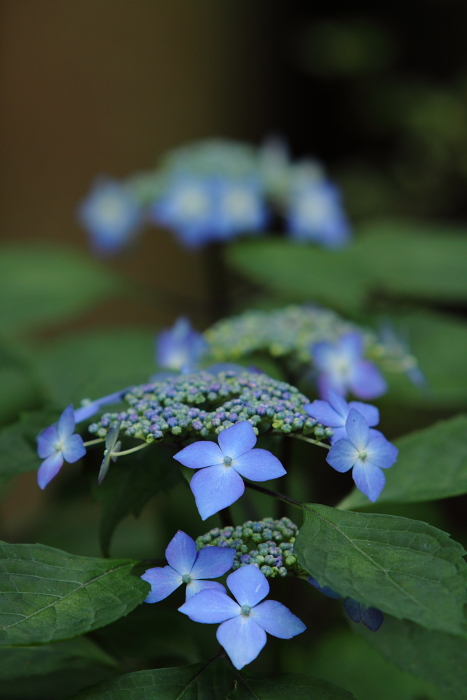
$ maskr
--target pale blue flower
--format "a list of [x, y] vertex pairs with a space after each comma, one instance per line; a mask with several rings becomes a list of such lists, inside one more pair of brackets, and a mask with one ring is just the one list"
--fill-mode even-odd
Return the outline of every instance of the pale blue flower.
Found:
[[342, 205], [340, 192], [333, 184], [325, 180], [315, 180], [311, 178], [294, 189], [290, 198], [289, 208], [287, 214], [287, 223], [291, 236], [295, 239], [301, 241], [311, 240], [329, 248], [339, 248], [344, 246], [351, 240], [351, 230]]
[[352, 475], [357, 488], [373, 502], [378, 498], [385, 484], [385, 477], [382, 470], [391, 467], [397, 459], [398, 449], [384, 438], [381, 434], [372, 436], [368, 425], [364, 417], [356, 409], [351, 409], [346, 420], [345, 428], [347, 435], [347, 439], [340, 439], [332, 446], [326, 458], [327, 462], [335, 469], [340, 472], [345, 472], [353, 469]]
[[47, 485], [57, 474], [65, 461], [74, 463], [85, 455], [86, 451], [81, 437], [74, 433], [75, 424], [73, 406], [69, 405], [62, 413], [57, 423], [50, 426], [41, 431], [37, 438], [38, 456], [44, 460], [38, 470], [37, 478], [39, 487], [43, 490]]
[[144, 602], [151, 603], [159, 602], [167, 597], [181, 585], [186, 583], [186, 601], [203, 590], [214, 589], [225, 594], [225, 589], [223, 585], [217, 582], [204, 579], [215, 578], [221, 576], [231, 569], [233, 564], [235, 553], [234, 549], [217, 547], [207, 547], [198, 552], [194, 540], [183, 532], [179, 530], [168, 545], [165, 554], [169, 565], [164, 567], [155, 567], [148, 570], [140, 577], [151, 585], [151, 591]]
[[92, 190], [79, 207], [78, 214], [80, 221], [89, 234], [93, 248], [99, 253], [106, 254], [116, 253], [132, 239], [142, 224], [142, 209], [130, 190], [123, 184], [115, 180], [102, 178], [97, 180]]
[[184, 317], [179, 317], [172, 328], [163, 330], [156, 338], [156, 362], [158, 366], [172, 370], [186, 372], [190, 371], [199, 361], [207, 349], [207, 343], [202, 334], [192, 328], [189, 320]]
[[242, 476], [255, 481], [265, 481], [277, 478], [287, 473], [279, 460], [267, 450], [257, 448], [253, 449], [257, 441], [252, 425], [247, 421], [241, 421], [222, 431], [218, 437], [219, 445], [210, 441], [201, 441], [193, 443], [176, 454], [174, 458], [186, 467], [198, 470], [191, 480], [190, 487], [195, 497], [196, 504], [203, 520], [229, 506], [241, 497], [245, 488]]
[[305, 631], [306, 627], [303, 622], [279, 602], [271, 600], [261, 602], [269, 594], [269, 584], [266, 578], [256, 566], [251, 564], [237, 570], [228, 576], [227, 585], [234, 596], [237, 603], [224, 593], [214, 590], [203, 591], [187, 601], [179, 610], [195, 622], [216, 624], [221, 623], [216, 634], [218, 640], [227, 653], [235, 668], [240, 669], [255, 659], [267, 642], [266, 632], [281, 639], [289, 639]]
[[256, 179], [237, 179], [225, 178], [218, 178], [216, 196], [216, 221], [215, 234], [221, 239], [229, 239], [238, 234], [246, 232], [251, 233], [261, 231], [265, 226], [268, 220], [268, 215], [261, 186]]
[[334, 343], [327, 341], [320, 341], [311, 347], [314, 365], [318, 373], [318, 386], [321, 398], [327, 399], [330, 389], [344, 397], [349, 390], [358, 398], [367, 399], [375, 398], [383, 394], [387, 389], [387, 383], [377, 367], [371, 362], [364, 358], [364, 338], [359, 332], [350, 332], [343, 335]]
[[[316, 400], [309, 404], [307, 404], [303, 407], [306, 412], [325, 427], [332, 427], [334, 435], [329, 438], [331, 445], [343, 438], [347, 437], [345, 425], [348, 415], [351, 409], [355, 409], [363, 416], [370, 427], [376, 426], [379, 422], [379, 410], [374, 406], [354, 401], [348, 403], [342, 397], [332, 390], [328, 390], [328, 401]], [[370, 430], [371, 435], [381, 434], [377, 430]]]

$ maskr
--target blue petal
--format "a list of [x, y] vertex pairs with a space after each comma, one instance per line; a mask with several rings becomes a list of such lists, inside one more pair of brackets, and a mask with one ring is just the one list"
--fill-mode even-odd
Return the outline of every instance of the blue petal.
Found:
[[227, 653], [233, 665], [239, 670], [256, 658], [265, 645], [267, 640], [265, 631], [249, 616], [240, 615], [221, 624], [217, 631], [216, 636], [219, 642]]
[[204, 520], [220, 510], [229, 506], [241, 497], [244, 491], [245, 486], [243, 481], [237, 472], [231, 467], [226, 467], [222, 465], [202, 469], [195, 473], [190, 483], [190, 487], [195, 497], [196, 504], [201, 517]]
[[56, 425], [51, 425], [40, 432], [37, 438], [37, 442], [38, 446], [37, 451], [40, 458], [44, 459], [56, 452], [55, 444], [59, 442], [58, 431]]
[[149, 603], [156, 603], [166, 598], [182, 584], [182, 579], [181, 575], [169, 566], [164, 567], [157, 567], [149, 569], [140, 577], [151, 585], [151, 591], [144, 602]]
[[186, 600], [191, 598], [203, 590], [215, 590], [226, 595], [226, 591], [223, 585], [215, 581], [205, 580], [192, 580], [186, 587]]
[[360, 603], [361, 621], [369, 630], [376, 632], [381, 626], [384, 620], [384, 616], [382, 612], [378, 609], [371, 607], [367, 608]]
[[240, 474], [244, 477], [254, 481], [265, 481], [283, 476], [287, 473], [280, 461], [270, 452], [260, 448], [256, 448], [234, 459], [231, 466]]
[[74, 431], [75, 425], [73, 406], [70, 404], [62, 413], [58, 421], [58, 427], [57, 425], [59, 440], [64, 443], [68, 438]]
[[349, 409], [354, 409], [358, 411], [365, 419], [368, 425], [372, 427], [378, 424], [380, 418], [379, 414], [379, 410], [374, 406], [360, 402], [353, 401], [348, 404]]
[[201, 591], [201, 592], [194, 596], [189, 598], [178, 610], [186, 615], [195, 622], [210, 624], [219, 623], [232, 618], [240, 614], [241, 608], [225, 593], [212, 589]]
[[264, 575], [253, 563], [238, 569], [227, 577], [227, 585], [237, 600], [240, 605], [248, 605], [252, 607], [256, 605], [268, 595], [269, 591], [269, 583]]
[[345, 396], [347, 392], [347, 383], [344, 377], [340, 375], [333, 374], [329, 372], [325, 372], [318, 376], [317, 382], [319, 395], [322, 399], [327, 400], [331, 391], [335, 392], [342, 396]]
[[349, 380], [349, 384], [351, 389], [355, 396], [364, 399], [372, 399], [380, 396], [387, 391], [387, 383], [381, 373], [374, 364], [366, 360], [359, 360], [351, 369]]
[[171, 567], [181, 575], [191, 574], [192, 568], [197, 556], [197, 551], [195, 541], [185, 533], [179, 530], [169, 543], [165, 551], [166, 558]]
[[356, 362], [362, 357], [364, 348], [363, 336], [358, 332], [352, 331], [341, 336], [337, 344], [340, 353], [352, 362]]
[[248, 421], [241, 421], [221, 432], [218, 437], [218, 441], [223, 454], [235, 458], [249, 451], [255, 446], [257, 439], [252, 426]]
[[337, 427], [333, 428], [333, 430], [334, 435], [329, 438], [329, 440], [332, 446], [333, 445], [340, 440], [344, 439], [348, 441], [347, 431], [346, 433], [345, 427]]
[[342, 473], [346, 472], [352, 468], [358, 458], [358, 452], [354, 446], [349, 440], [341, 439], [336, 442], [331, 448], [326, 458], [326, 460], [333, 468]]
[[342, 396], [331, 390], [329, 393], [329, 402], [331, 406], [337, 414], [341, 416], [343, 420], [339, 425], [343, 425], [348, 414], [349, 410], [349, 406], [345, 400]]
[[383, 489], [385, 484], [385, 478], [384, 474], [380, 468], [368, 461], [363, 462], [358, 460], [353, 469], [352, 475], [357, 488], [368, 497], [371, 502], [375, 502]]
[[63, 457], [61, 451], [57, 451], [52, 454], [44, 461], [42, 463], [38, 470], [37, 477], [38, 484], [41, 489], [44, 489], [51, 480], [56, 476], [63, 464]]
[[[328, 427], [340, 427], [345, 425], [345, 418], [340, 415], [336, 411], [327, 401], [315, 400], [314, 402], [307, 404], [303, 407], [306, 412], [317, 421]], [[332, 393], [336, 396], [335, 392], [328, 392]]]
[[310, 576], [307, 581], [316, 588], [322, 593], [326, 596], [332, 599], [341, 599], [342, 597], [341, 595], [328, 586], [321, 586], [318, 582], [314, 577]]
[[345, 426], [348, 437], [351, 442], [355, 447], [359, 451], [365, 450], [369, 440], [369, 427], [364, 417], [359, 412], [354, 409], [351, 409], [347, 418]]
[[251, 612], [251, 617], [268, 633], [282, 639], [289, 639], [305, 631], [306, 625], [287, 608], [279, 602], [271, 600], [267, 600], [256, 606]]
[[315, 367], [320, 371], [327, 371], [333, 360], [335, 353], [335, 346], [328, 341], [321, 341], [312, 345], [311, 350]]
[[174, 455], [175, 459], [185, 466], [194, 469], [198, 469], [215, 465], [222, 464], [224, 456], [220, 448], [216, 443], [209, 441], [198, 441], [186, 447]]
[[86, 449], [84, 446], [83, 441], [80, 435], [74, 434], [65, 439], [67, 440], [62, 443], [62, 453], [65, 459], [69, 463], [73, 463], [83, 457], [86, 453]]
[[207, 547], [199, 551], [195, 562], [191, 571], [192, 578], [197, 579], [216, 578], [224, 574], [231, 569], [234, 561], [235, 551], [229, 548], [215, 547]]
[[361, 621], [361, 616], [360, 603], [352, 598], [346, 598], [343, 603], [344, 608], [347, 614], [353, 622], [358, 623]]
[[382, 468], [389, 468], [396, 462], [399, 450], [382, 435], [378, 435], [370, 438], [367, 448], [368, 455], [368, 459], [379, 467]]

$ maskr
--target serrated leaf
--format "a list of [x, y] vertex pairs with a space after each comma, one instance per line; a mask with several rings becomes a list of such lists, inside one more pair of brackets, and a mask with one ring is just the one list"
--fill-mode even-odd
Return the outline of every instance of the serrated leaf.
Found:
[[11, 646], [39, 644], [71, 638], [108, 624], [126, 614], [144, 600], [149, 590], [148, 585], [138, 577], [131, 574], [136, 562], [129, 560], [107, 560], [77, 556], [42, 545], [17, 545], [1, 543], [0, 548], [0, 646]]
[[301, 675], [283, 674], [254, 674], [244, 671], [237, 671], [223, 658], [216, 661], [175, 668], [159, 669], [128, 674], [109, 682], [103, 682], [92, 688], [86, 689], [74, 696], [69, 700], [146, 700], [153, 697], [159, 700], [216, 700], [227, 697], [233, 700], [281, 700], [285, 697], [296, 700], [352, 700], [353, 695], [326, 682]]
[[126, 516], [130, 514], [138, 516], [148, 500], [161, 491], [165, 491], [176, 485], [181, 478], [177, 463], [173, 459], [173, 451], [168, 450], [165, 446], [152, 445], [146, 449], [112, 463], [104, 480], [100, 485], [94, 484], [94, 495], [102, 504], [102, 512], [99, 531], [101, 549], [104, 555], [108, 555], [111, 539], [114, 531], [119, 522]]
[[467, 686], [467, 639], [427, 629], [407, 620], [398, 620], [388, 615], [377, 634], [373, 634], [362, 625], [352, 625], [354, 631], [363, 636], [372, 647], [379, 650], [383, 656], [401, 669], [438, 686], [443, 693], [443, 700], [464, 700]]
[[0, 647], [0, 697], [4, 700], [58, 700], [87, 686], [112, 677], [117, 670], [116, 662], [89, 639], [81, 638], [39, 646], [19, 647]]
[[35, 348], [31, 353], [31, 359], [34, 363], [38, 377], [42, 382], [46, 394], [50, 400], [64, 406], [71, 402], [77, 407], [83, 398], [95, 399], [117, 391], [131, 385], [146, 382], [155, 370], [154, 359], [154, 330], [133, 328], [108, 329], [101, 331], [82, 332], [53, 342], [47, 347]]
[[[408, 503], [429, 501], [467, 493], [467, 416], [461, 415], [405, 436], [395, 441], [400, 453], [397, 462], [390, 470], [386, 470], [386, 484], [379, 498], [378, 503], [394, 502], [399, 503]], [[343, 509], [359, 508], [369, 504], [368, 498], [355, 488], [339, 507]]]
[[2, 334], [12, 334], [35, 328], [75, 316], [117, 291], [120, 287], [117, 279], [108, 269], [90, 257], [70, 248], [46, 245], [35, 245], [28, 243], [28, 245], [5, 245], [0, 248], [0, 326]]
[[304, 522], [293, 548], [301, 565], [323, 585], [327, 585], [344, 596], [352, 597], [368, 607], [375, 607], [396, 617], [410, 619], [426, 627], [456, 634], [467, 634], [464, 606], [467, 601], [467, 565], [463, 559], [464, 551], [461, 545], [451, 540], [448, 534], [425, 523], [401, 517], [368, 513], [343, 512], [323, 505], [305, 504], [304, 509]]

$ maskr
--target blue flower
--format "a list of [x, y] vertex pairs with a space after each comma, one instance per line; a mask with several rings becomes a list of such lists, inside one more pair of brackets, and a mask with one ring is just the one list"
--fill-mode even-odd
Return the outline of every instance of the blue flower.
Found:
[[47, 485], [57, 474], [62, 466], [64, 461], [71, 463], [75, 462], [85, 455], [86, 451], [81, 437], [74, 433], [75, 424], [73, 408], [71, 404], [64, 410], [59, 419], [57, 424], [48, 427], [41, 431], [37, 438], [39, 457], [44, 460], [39, 468], [37, 476], [38, 484], [41, 489], [44, 489]]
[[216, 624], [221, 623], [216, 634], [218, 640], [225, 650], [236, 668], [241, 669], [256, 658], [266, 643], [266, 632], [281, 639], [289, 639], [305, 631], [306, 627], [303, 622], [279, 602], [271, 600], [260, 602], [269, 594], [269, 585], [266, 578], [255, 565], [247, 565], [230, 574], [227, 579], [227, 584], [237, 603], [224, 593], [212, 590], [203, 591], [186, 602], [179, 610], [195, 622]]
[[266, 449], [253, 449], [257, 439], [252, 426], [248, 421], [241, 421], [221, 432], [218, 437], [219, 446], [212, 441], [200, 441], [192, 444], [177, 453], [174, 458], [186, 467], [199, 470], [192, 478], [190, 484], [201, 518], [204, 520], [220, 510], [229, 506], [241, 497], [245, 487], [242, 476], [255, 481], [264, 481], [277, 478], [287, 473], [279, 460]]
[[79, 219], [91, 237], [91, 242], [97, 253], [110, 254], [117, 252], [127, 244], [138, 230], [142, 221], [142, 213], [140, 205], [126, 186], [114, 180], [103, 178], [96, 182], [93, 189], [79, 207], [78, 212]]
[[310, 576], [307, 580], [312, 585], [322, 593], [326, 596], [332, 599], [342, 599], [341, 595], [328, 586], [321, 586], [318, 582], [314, 577]]
[[74, 411], [74, 415], [75, 423], [79, 423], [84, 421], [98, 413], [102, 406], [114, 403], [119, 403], [132, 387], [128, 387], [123, 390], [114, 393], [103, 397], [94, 401], [90, 401], [82, 402], [82, 406]]
[[[368, 425], [372, 427], [379, 423], [379, 412], [377, 408], [371, 405], [353, 401], [348, 403], [340, 396], [335, 392], [329, 389], [328, 394], [328, 401], [316, 400], [309, 404], [306, 404], [303, 408], [309, 415], [326, 427], [332, 427], [334, 435], [329, 438], [332, 444], [343, 438], [347, 437], [345, 425], [348, 415], [351, 409], [357, 410], [365, 419]], [[370, 430], [371, 435], [381, 434], [377, 430]]]
[[207, 344], [202, 334], [193, 329], [188, 319], [179, 317], [172, 328], [163, 330], [156, 338], [156, 362], [161, 367], [184, 372], [190, 371], [199, 361], [207, 349]]
[[321, 341], [315, 344], [311, 348], [314, 364], [319, 374], [318, 379], [318, 387], [322, 398], [327, 400], [329, 389], [343, 396], [350, 390], [359, 398], [366, 399], [376, 398], [384, 393], [387, 388], [386, 381], [375, 365], [363, 357], [364, 347], [363, 336], [357, 332], [350, 332], [341, 336], [337, 342]]
[[346, 420], [345, 427], [348, 438], [339, 440], [332, 446], [326, 458], [327, 462], [335, 469], [341, 473], [353, 469], [352, 475], [357, 488], [373, 502], [378, 498], [385, 484], [385, 477], [382, 469], [391, 467], [397, 459], [398, 449], [384, 438], [381, 434], [372, 436], [368, 425], [364, 417], [356, 409], [351, 409]]
[[233, 565], [235, 550], [228, 548], [214, 547], [208, 547], [198, 552], [194, 540], [183, 532], [179, 530], [169, 544], [165, 553], [169, 566], [148, 569], [141, 577], [151, 585], [151, 591], [144, 602], [151, 603], [159, 602], [167, 597], [181, 585], [186, 583], [186, 601], [204, 589], [215, 589], [225, 594], [225, 588], [219, 582], [204, 580], [212, 577], [216, 578], [226, 573]]
[[347, 244], [352, 236], [349, 224], [342, 206], [340, 192], [333, 184], [325, 180], [316, 180], [310, 178], [294, 189], [290, 201], [287, 217], [288, 230], [293, 238], [302, 241], [312, 240], [328, 248], [340, 248]]
[[[343, 600], [343, 606], [345, 611], [352, 621], [356, 623], [362, 622], [366, 626], [372, 631], [377, 631], [381, 626], [384, 620], [384, 615], [380, 610], [372, 607], [368, 608], [352, 598], [348, 597]], [[315, 578], [310, 575], [308, 582], [329, 598], [336, 599], [342, 599], [342, 596], [328, 586], [321, 586]]]
[[243, 232], [257, 232], [264, 228], [268, 220], [268, 214], [265, 203], [262, 190], [258, 181], [254, 179], [219, 178], [217, 185], [216, 199], [217, 209], [215, 232], [220, 239], [226, 239]]

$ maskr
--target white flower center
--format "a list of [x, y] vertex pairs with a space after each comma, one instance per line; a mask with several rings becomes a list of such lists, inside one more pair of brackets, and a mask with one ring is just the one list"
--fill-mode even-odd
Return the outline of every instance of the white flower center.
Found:
[[312, 225], [318, 225], [326, 221], [332, 211], [328, 198], [320, 194], [311, 194], [305, 195], [299, 200], [298, 207], [298, 216], [303, 222]]
[[209, 199], [203, 191], [193, 186], [194, 187], [187, 187], [178, 193], [176, 203], [179, 214], [185, 218], [200, 218], [204, 216], [209, 208]]
[[97, 215], [101, 222], [103, 224], [112, 226], [121, 223], [122, 219], [126, 217], [126, 210], [125, 203], [117, 195], [108, 194], [100, 197], [97, 203]]
[[226, 193], [222, 201], [222, 208], [228, 217], [239, 223], [247, 223], [254, 217], [255, 211], [255, 200], [250, 192], [237, 188]]

